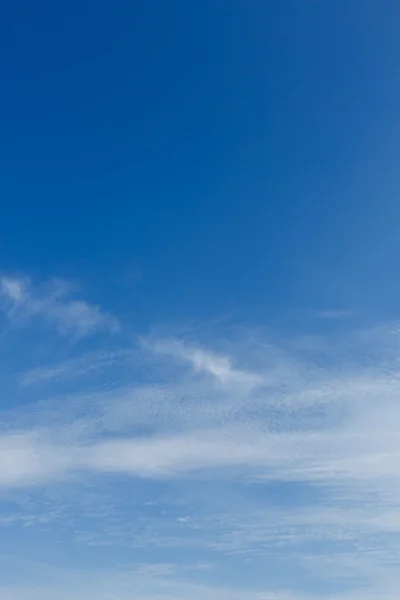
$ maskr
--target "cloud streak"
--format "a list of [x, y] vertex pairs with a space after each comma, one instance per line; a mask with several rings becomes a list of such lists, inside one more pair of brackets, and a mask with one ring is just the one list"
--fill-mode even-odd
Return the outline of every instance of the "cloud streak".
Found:
[[237, 385], [249, 388], [255, 387], [261, 385], [263, 381], [262, 377], [258, 374], [235, 368], [233, 366], [231, 357], [227, 356], [221, 356], [216, 353], [182, 343], [179, 339], [162, 339], [150, 342], [146, 340], [144, 345], [157, 353], [168, 356], [180, 361], [189, 363], [196, 373], [206, 373], [211, 375], [223, 385]]
[[119, 327], [117, 319], [105, 312], [98, 306], [90, 304], [80, 299], [70, 299], [71, 291], [68, 285], [60, 280], [53, 280], [47, 284], [36, 287], [29, 278], [15, 278], [2, 276], [0, 280], [0, 307], [11, 323], [15, 326], [22, 326], [32, 321], [39, 320], [56, 329], [58, 333], [64, 336], [70, 335], [81, 338], [102, 330], [113, 332], [118, 331]]

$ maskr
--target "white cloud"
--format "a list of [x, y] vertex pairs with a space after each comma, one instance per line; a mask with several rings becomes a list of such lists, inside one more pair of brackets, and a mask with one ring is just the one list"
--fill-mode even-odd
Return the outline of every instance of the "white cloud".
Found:
[[[356, 356], [349, 349], [343, 360], [327, 342], [321, 363], [321, 342], [316, 347], [315, 361], [309, 347], [306, 352], [277, 349], [275, 360], [269, 343], [263, 360], [262, 342], [256, 350], [257, 360], [242, 362], [240, 354], [233, 357], [173, 340], [144, 342], [145, 348], [113, 354], [100, 353], [27, 373], [24, 391], [32, 389], [27, 384], [49, 379], [57, 384], [82, 373], [91, 375], [94, 392], [66, 394], [53, 398], [3, 413], [0, 443], [0, 485], [3, 495], [62, 484], [68, 488], [92, 484], [97, 491], [94, 503], [99, 502], [103, 483], [113, 474], [112, 494], [117, 493], [120, 478], [146, 481], [175, 483], [187, 490], [194, 481], [203, 481], [206, 509], [197, 513], [190, 503], [173, 520], [152, 522], [147, 512], [131, 523], [123, 517], [125, 505], [120, 518], [102, 513], [101, 529], [82, 532], [80, 539], [107, 542], [157, 546], [161, 552], [178, 546], [231, 556], [237, 553], [286, 558], [311, 573], [312, 578], [353, 586], [339, 598], [358, 600], [367, 585], [370, 599], [395, 597], [395, 574], [400, 566], [396, 548], [400, 543], [399, 496], [400, 439], [398, 435], [400, 379], [397, 355], [397, 334], [375, 330], [373, 335], [359, 335]], [[112, 368], [129, 355], [131, 379], [106, 388], [102, 381], [104, 367]], [[239, 485], [238, 499], [229, 491], [224, 498], [212, 491], [215, 486]], [[287, 506], [269, 498], [269, 489], [277, 486]], [[308, 600], [308, 595], [277, 593], [276, 599]], [[197, 597], [175, 591], [170, 597]], [[145, 520], [145, 533], [135, 530]], [[369, 364], [364, 359], [366, 353], [375, 357]], [[190, 369], [182, 369], [176, 361], [189, 364]], [[297, 492], [306, 496], [306, 501], [297, 500]], [[332, 599], [337, 597], [327, 592], [321, 597]], [[110, 597], [119, 598], [118, 593], [110, 590]], [[315, 544], [325, 544], [316, 553]], [[218, 590], [214, 598], [225, 598]], [[252, 597], [248, 589], [242, 597]]]
[[37, 485], [50, 479], [55, 480], [71, 466], [71, 457], [61, 448], [46, 443], [40, 433], [27, 432], [0, 436], [0, 487], [7, 487]]
[[[72, 441], [68, 432], [68, 452], [74, 457], [63, 463], [65, 469], [87, 469], [170, 476], [201, 469], [241, 468], [247, 476], [284, 481], [305, 481], [332, 485], [347, 484], [368, 485], [372, 482], [389, 482], [397, 476], [400, 453], [400, 441], [397, 434], [397, 424], [400, 417], [397, 395], [400, 390], [399, 379], [395, 371], [388, 377], [386, 365], [383, 374], [356, 372], [345, 374], [328, 371], [317, 386], [304, 381], [301, 389], [297, 371], [292, 382], [289, 377], [278, 387], [266, 388], [261, 386], [236, 396], [230, 386], [221, 391], [204, 378], [194, 382], [184, 376], [181, 382], [175, 380], [158, 385], [128, 386], [124, 389], [73, 398], [72, 410], [86, 414], [85, 418], [74, 419], [64, 398], [58, 409], [54, 401], [35, 411], [35, 417], [30, 426], [39, 440], [41, 435], [51, 447], [51, 456], [65, 456], [66, 450], [61, 442], [75, 421], [80, 433]], [[264, 375], [233, 368], [227, 358], [194, 349], [186, 350], [179, 344], [160, 342], [153, 345], [156, 351], [171, 355], [177, 347], [182, 356], [221, 381], [264, 381]], [[92, 364], [84, 359], [29, 374], [27, 380], [56, 377], [67, 370], [98, 371], [97, 357]], [[138, 426], [153, 429], [146, 435], [130, 435], [129, 430]], [[98, 438], [98, 434], [108, 429], [114, 432], [114, 437], [105, 441]], [[50, 406], [58, 421], [47, 424], [46, 407]], [[16, 439], [12, 437], [10, 442], [15, 450]], [[298, 360], [293, 364], [298, 372]], [[25, 437], [20, 441], [25, 449]]]
[[25, 290], [26, 280], [20, 280], [3, 277], [0, 283], [0, 293], [4, 296], [8, 297], [12, 302], [17, 303], [21, 302], [25, 294]]
[[70, 298], [70, 290], [66, 283], [59, 280], [54, 280], [45, 285], [35, 286], [29, 278], [0, 277], [0, 307], [14, 325], [22, 325], [34, 319], [40, 319], [56, 329], [61, 335], [71, 335], [80, 338], [100, 330], [117, 331], [119, 327], [118, 321], [112, 316], [105, 312], [98, 306], [89, 304], [83, 300]]
[[250, 387], [261, 385], [263, 381], [261, 375], [234, 368], [230, 357], [226, 356], [221, 356], [215, 353], [191, 346], [186, 345], [180, 341], [175, 339], [157, 340], [151, 342], [146, 341], [145, 345], [158, 353], [164, 354], [179, 360], [189, 362], [196, 372], [204, 372], [210, 374], [223, 384], [240, 385]]

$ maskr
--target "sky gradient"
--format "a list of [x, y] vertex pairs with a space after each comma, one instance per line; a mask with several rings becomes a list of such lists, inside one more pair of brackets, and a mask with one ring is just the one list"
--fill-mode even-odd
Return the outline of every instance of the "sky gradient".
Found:
[[259, 600], [397, 600], [400, 593], [399, 302], [397, 264], [400, 253], [399, 162], [399, 6], [392, 1], [253, 1], [39, 2], [24, 1], [0, 7], [0, 179], [1, 183], [0, 296], [0, 598], [6, 600]]

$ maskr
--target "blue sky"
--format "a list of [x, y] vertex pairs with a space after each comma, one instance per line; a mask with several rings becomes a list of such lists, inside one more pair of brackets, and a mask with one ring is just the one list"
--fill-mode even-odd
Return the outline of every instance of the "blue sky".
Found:
[[399, 345], [399, 225], [399, 7], [393, 1], [274, 1], [72, 2], [6, 3], [0, 10], [0, 131], [1, 222], [0, 253], [0, 597], [9, 600], [201, 600], [370, 600], [399, 598]]

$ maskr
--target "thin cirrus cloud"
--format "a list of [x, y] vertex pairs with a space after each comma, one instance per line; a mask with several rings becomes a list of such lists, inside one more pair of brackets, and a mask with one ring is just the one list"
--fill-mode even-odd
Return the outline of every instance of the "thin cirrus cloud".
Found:
[[[396, 426], [400, 411], [395, 400], [398, 389], [397, 376], [388, 377], [386, 371], [382, 376], [353, 373], [346, 377], [330, 374], [329, 380], [320, 383], [319, 389], [304, 380], [304, 389], [292, 389], [290, 380], [285, 381], [286, 391], [261, 388], [258, 395], [236, 397], [227, 385], [225, 394], [204, 379], [199, 383], [192, 383], [190, 377], [181, 382], [164, 382], [162, 388], [147, 386], [142, 390], [129, 385], [126, 389], [88, 396], [95, 407], [88, 419], [101, 420], [103, 429], [107, 430], [107, 420], [117, 423], [118, 412], [124, 415], [123, 424], [125, 430], [139, 420], [142, 425], [150, 426], [156, 410], [159, 423], [165, 423], [162, 429], [153, 428], [152, 435], [127, 437], [125, 431], [120, 435], [116, 427], [116, 437], [103, 441], [95, 429], [91, 438], [68, 440], [67, 448], [54, 441], [50, 431], [46, 432], [46, 409], [37, 411], [35, 427], [42, 432], [36, 436], [18, 437], [3, 435], [2, 445], [9, 444], [7, 464], [18, 465], [18, 456], [25, 465], [25, 456], [31, 454], [32, 477], [42, 469], [41, 477], [48, 477], [73, 469], [101, 470], [130, 473], [134, 475], [147, 474], [170, 476], [200, 468], [243, 467], [258, 478], [273, 477], [282, 480], [301, 480], [331, 482], [346, 480], [355, 482], [384, 481], [397, 475], [400, 448]], [[326, 414], [314, 424], [308, 420], [310, 407], [303, 398], [308, 393], [315, 406], [323, 399]], [[216, 355], [202, 352], [202, 365], [219, 364]], [[262, 381], [263, 375], [238, 371], [244, 381]], [[71, 414], [65, 416], [67, 423], [60, 422], [52, 425], [61, 433], [71, 426]], [[15, 480], [23, 482], [26, 471], [16, 468]], [[187, 397], [182, 401], [182, 385], [186, 386]], [[61, 458], [56, 469], [53, 465], [57, 455]], [[325, 387], [330, 388], [330, 396], [327, 400]], [[378, 393], [381, 401], [379, 407], [375, 401]], [[290, 425], [289, 414], [296, 419]], [[194, 350], [190, 349], [186, 352], [191, 357]], [[51, 456], [50, 466], [45, 458]], [[382, 402], [387, 410], [382, 412]]]
[[44, 385], [55, 382], [68, 381], [82, 378], [91, 374], [95, 374], [102, 370], [106, 370], [115, 365], [120, 365], [124, 362], [129, 363], [134, 359], [134, 355], [130, 349], [122, 349], [107, 351], [90, 353], [82, 357], [69, 359], [59, 364], [41, 367], [37, 367], [21, 373], [19, 379], [21, 387], [27, 387], [40, 384]]
[[39, 320], [56, 329], [60, 335], [71, 335], [80, 338], [100, 330], [107, 330], [113, 332], [118, 331], [119, 325], [116, 318], [104, 311], [100, 307], [79, 299], [70, 299], [71, 291], [68, 285], [60, 280], [55, 280], [43, 285], [35, 285], [30, 278], [26, 277], [19, 278], [2, 276], [0, 280], [0, 308], [12, 324], [21, 326], [33, 320]]
[[[242, 592], [226, 586], [195, 585], [179, 576], [184, 566], [178, 560], [175, 572], [157, 572], [157, 564], [148, 565], [146, 579], [128, 576], [118, 568], [110, 575], [107, 594], [119, 600], [130, 599], [133, 588], [137, 598], [248, 598], [259, 600], [308, 600], [312, 597], [302, 583], [305, 576], [321, 589], [320, 598], [355, 600], [398, 597], [398, 546], [400, 542], [399, 496], [400, 440], [398, 434], [400, 380], [397, 361], [398, 331], [396, 326], [348, 334], [335, 349], [333, 339], [319, 339], [313, 350], [302, 351], [302, 343], [266, 339], [262, 332], [224, 345], [224, 354], [218, 353], [220, 338], [204, 346], [178, 337], [142, 339], [131, 347], [72, 356], [61, 364], [33, 364], [28, 372], [16, 375], [15, 407], [1, 410], [0, 449], [0, 489], [3, 500], [0, 526], [15, 528], [20, 521], [34, 529], [46, 523], [69, 530], [77, 545], [125, 548], [126, 555], [154, 551], [164, 559], [180, 552], [211, 563], [221, 556], [233, 568], [237, 556], [248, 557], [240, 564], [244, 579], [252, 580], [251, 561], [267, 561], [271, 583], [256, 591], [249, 583]], [[29, 318], [36, 318], [38, 298], [45, 299], [31, 284], [18, 285], [13, 279], [3, 287], [9, 319]], [[76, 585], [63, 587], [71, 598], [81, 598], [94, 582], [77, 575]], [[16, 587], [2, 589], [3, 596], [19, 600], [22, 592]], [[68, 296], [55, 294], [49, 304], [69, 303]], [[23, 597], [36, 598], [39, 591], [32, 586]], [[57, 590], [40, 585], [45, 598]], [[10, 500], [18, 497], [19, 508], [10, 509]], [[109, 597], [102, 587], [96, 597]], [[283, 573], [294, 572], [290, 582]], [[116, 581], [127, 581], [124, 589]]]
[[[160, 385], [127, 386], [110, 392], [95, 393], [79, 399], [89, 420], [101, 421], [103, 430], [107, 430], [108, 423], [118, 423], [118, 414], [122, 415], [123, 433], [114, 424], [115, 438], [103, 442], [100, 432], [94, 430], [91, 438], [69, 440], [65, 449], [46, 428], [47, 403], [38, 410], [31, 430], [16, 438], [4, 432], [1, 440], [4, 449], [9, 442], [8, 461], [0, 467], [0, 472], [31, 455], [30, 465], [33, 475], [40, 472], [39, 463], [43, 468], [43, 478], [74, 469], [122, 471], [136, 475], [158, 473], [168, 477], [195, 469], [235, 466], [249, 469], [258, 478], [273, 477], [287, 481], [300, 480], [334, 482], [338, 479], [363, 482], [385, 480], [397, 475], [400, 450], [396, 424], [400, 415], [400, 408], [395, 400], [398, 390], [398, 374], [356, 372], [347, 374], [327, 372], [317, 385], [304, 376], [303, 387], [299, 387], [299, 372], [288, 374], [280, 388], [266, 388], [261, 385], [265, 374], [233, 369], [227, 359], [202, 350], [188, 349], [181, 342], [168, 343], [198, 369], [210, 373], [227, 386], [222, 390], [206, 379], [192, 381], [191, 375], [182, 375], [182, 381], [164, 382]], [[230, 387], [230, 380], [259, 383], [258, 393], [251, 389], [251, 397], [240, 393], [237, 397]], [[156, 412], [158, 424], [148, 436], [126, 436], [126, 429], [138, 422], [147, 427], [151, 425]], [[60, 422], [52, 424], [59, 433], [70, 427], [72, 415], [60, 410]], [[112, 366], [114, 362], [100, 357], [100, 365], [92, 364], [93, 371]], [[324, 405], [324, 415], [310, 419], [309, 410]], [[43, 455], [51, 455], [51, 464], [58, 455], [63, 458], [57, 468], [49, 466]], [[53, 368], [38, 374], [39, 378], [63, 371], [65, 367]], [[26, 471], [17, 467], [14, 480], [23, 482]], [[167, 353], [163, 342], [154, 345], [155, 351]], [[26, 384], [36, 379], [31, 373], [25, 379]], [[76, 410], [75, 398], [70, 409]], [[36, 429], [42, 432], [32, 437]], [[298, 370], [298, 361], [293, 368]]]
[[229, 356], [222, 356], [212, 352], [199, 348], [184, 344], [178, 340], [174, 339], [159, 339], [151, 342], [147, 340], [143, 342], [144, 346], [149, 348], [157, 353], [169, 356], [179, 361], [187, 362], [192, 365], [193, 369], [197, 372], [209, 373], [223, 384], [238, 384], [252, 387], [253, 386], [261, 385], [263, 380], [259, 374], [249, 372], [235, 368]]

